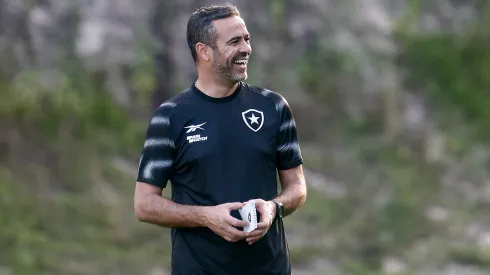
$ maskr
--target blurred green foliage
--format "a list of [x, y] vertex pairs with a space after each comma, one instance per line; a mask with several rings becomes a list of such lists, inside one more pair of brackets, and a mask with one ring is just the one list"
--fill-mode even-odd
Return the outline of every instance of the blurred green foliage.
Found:
[[[361, 122], [341, 115], [343, 83], [355, 80], [359, 75], [358, 68], [348, 54], [324, 48], [316, 41], [302, 59], [298, 71], [298, 75], [303, 88], [324, 103], [339, 122], [334, 125], [344, 125], [335, 128], [328, 125], [328, 133], [348, 140], [348, 146], [358, 151], [358, 159], [365, 160], [365, 166], [380, 173], [379, 182], [370, 189], [365, 187], [358, 181], [352, 182], [346, 198], [339, 199], [317, 200], [318, 194], [310, 194], [305, 206], [300, 212], [301, 218], [333, 235], [339, 244], [331, 257], [345, 263], [345, 269], [354, 274], [379, 274], [383, 258], [392, 255], [409, 258], [407, 254], [413, 245], [437, 235], [445, 236], [444, 226], [435, 224], [426, 217], [426, 210], [433, 204], [438, 202], [443, 174], [441, 168], [425, 159], [424, 152], [400, 141], [387, 142], [382, 136], [383, 118], [367, 113]], [[398, 66], [404, 73], [406, 90], [428, 100], [429, 112], [443, 130], [447, 130], [448, 147], [454, 148], [469, 147], [476, 141], [488, 142], [490, 135], [487, 125], [490, 121], [490, 77], [490, 32], [480, 20], [473, 26], [459, 34], [441, 32], [433, 33], [414, 32], [411, 24], [404, 24], [394, 33], [400, 50], [396, 60]], [[438, 253], [443, 260], [486, 267], [485, 253], [468, 244], [462, 248], [456, 249], [448, 244], [442, 244]], [[364, 170], [354, 171], [352, 167], [343, 171], [345, 180], [352, 178], [351, 174], [359, 173], [361, 178], [370, 176]], [[382, 204], [373, 201], [381, 191], [387, 193], [389, 198]], [[418, 1], [413, 1], [411, 17], [415, 18]], [[462, 210], [461, 215], [472, 215]], [[458, 135], [458, 131], [464, 131], [465, 135]], [[315, 168], [315, 163], [307, 164]]]
[[470, 31], [461, 38], [447, 33], [439, 33], [423, 35], [415, 35], [400, 33], [398, 35], [402, 51], [400, 58], [400, 63], [407, 67], [407, 86], [430, 97], [431, 105], [444, 109], [455, 109], [460, 112], [468, 123], [474, 127], [475, 134], [481, 137], [489, 137], [490, 133], [487, 125], [490, 120], [490, 98], [488, 90], [490, 86], [490, 55], [488, 51], [490, 47], [490, 36]]
[[142, 137], [142, 126], [135, 123], [126, 110], [115, 103], [108, 93], [99, 89], [93, 77], [81, 71], [75, 77], [68, 74], [61, 75], [57, 86], [54, 90], [42, 86], [39, 74], [32, 72], [26, 72], [19, 76], [15, 82], [8, 85], [4, 84], [0, 96], [0, 115], [10, 117], [20, 127], [34, 128], [39, 137], [48, 142], [59, 142], [59, 137], [68, 136], [74, 142], [89, 143], [94, 152], [101, 150], [126, 154], [135, 149], [140, 145]]
[[[0, 209], [9, 209], [0, 213], [0, 267], [6, 267], [14, 274], [40, 274], [44, 272], [51, 274], [105, 274], [118, 269], [124, 269], [132, 274], [154, 267], [169, 265], [169, 230], [141, 224], [135, 220], [132, 208], [132, 191], [134, 187], [134, 177], [129, 175], [132, 171], [124, 172], [114, 166], [114, 159], [123, 156], [135, 158], [139, 153], [144, 137], [146, 126], [130, 116], [128, 110], [118, 106], [104, 90], [98, 90], [94, 78], [80, 70], [74, 71], [66, 70], [60, 79], [56, 88], [43, 86], [39, 75], [34, 72], [27, 72], [21, 75], [13, 82], [2, 84], [0, 95], [0, 115], [5, 136], [15, 132], [21, 140], [3, 140], [10, 152], [6, 155], [2, 155], [0, 168]], [[101, 198], [100, 189], [109, 189], [109, 196]], [[21, 159], [21, 163], [10, 162], [9, 154], [14, 154], [13, 159]], [[13, 146], [16, 142], [25, 143], [21, 148]], [[48, 162], [36, 163], [36, 160], [53, 160]]]
[[137, 224], [131, 212], [131, 197], [128, 196], [130, 187], [128, 179], [118, 178], [123, 190], [119, 190], [120, 202], [111, 204], [97, 199], [91, 189], [92, 183], [86, 183], [86, 190], [75, 193], [53, 195], [47, 198], [39, 198], [31, 189], [30, 185], [20, 181], [4, 170], [0, 170], [0, 207], [9, 211], [0, 211], [0, 266], [9, 268], [12, 274], [21, 275], [42, 274], [46, 271], [50, 274], [105, 274], [118, 269], [124, 269], [132, 275], [152, 267], [169, 265], [169, 236], [167, 230]]

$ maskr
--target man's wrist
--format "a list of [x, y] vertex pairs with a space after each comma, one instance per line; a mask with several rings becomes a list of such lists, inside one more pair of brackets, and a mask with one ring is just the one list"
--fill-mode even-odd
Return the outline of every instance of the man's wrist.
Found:
[[275, 220], [277, 213], [277, 207], [275, 203], [271, 200], [266, 202], [271, 206], [272, 214], [272, 220]]
[[194, 212], [195, 212], [197, 217], [196, 218], [198, 226], [203, 227], [207, 227], [209, 219], [208, 216], [208, 208], [210, 207], [204, 206], [193, 206], [195, 210]]
[[274, 220], [279, 219], [281, 219], [283, 217], [284, 207], [283, 209], [283, 204], [279, 201], [276, 199], [272, 199], [274, 200], [271, 200], [274, 205], [275, 212], [274, 216]]

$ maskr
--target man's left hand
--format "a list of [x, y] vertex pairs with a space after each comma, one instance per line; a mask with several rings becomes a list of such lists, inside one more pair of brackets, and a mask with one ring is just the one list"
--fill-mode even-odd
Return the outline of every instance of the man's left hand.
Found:
[[250, 246], [251, 245], [263, 237], [268, 231], [274, 219], [275, 215], [276, 207], [273, 201], [265, 201], [261, 199], [254, 199], [256, 208], [260, 215], [260, 221], [257, 225], [257, 227], [254, 231], [250, 232], [249, 236], [246, 240]]

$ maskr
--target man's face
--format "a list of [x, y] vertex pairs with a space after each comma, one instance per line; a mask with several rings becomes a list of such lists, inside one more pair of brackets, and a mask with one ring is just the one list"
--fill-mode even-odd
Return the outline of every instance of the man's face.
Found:
[[234, 84], [247, 78], [247, 68], [248, 60], [252, 50], [250, 44], [250, 37], [243, 19], [237, 16], [233, 16], [231, 17], [214, 21], [214, 26], [217, 36], [215, 48], [213, 50], [212, 70], [215, 76], [223, 80], [228, 81]]

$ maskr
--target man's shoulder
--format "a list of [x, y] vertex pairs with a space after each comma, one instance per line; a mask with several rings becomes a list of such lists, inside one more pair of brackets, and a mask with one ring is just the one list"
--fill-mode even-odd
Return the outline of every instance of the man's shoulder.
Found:
[[171, 97], [160, 104], [157, 108], [156, 112], [159, 113], [164, 113], [169, 115], [172, 113], [174, 113], [189, 103], [192, 102], [193, 98], [192, 92], [190, 88], [188, 88], [178, 92], [177, 94]]
[[283, 108], [284, 106], [288, 104], [284, 96], [280, 94], [280, 93], [270, 89], [253, 85], [247, 83], [243, 83], [244, 86], [253, 93], [255, 93], [266, 98], [272, 102], [278, 110]]

